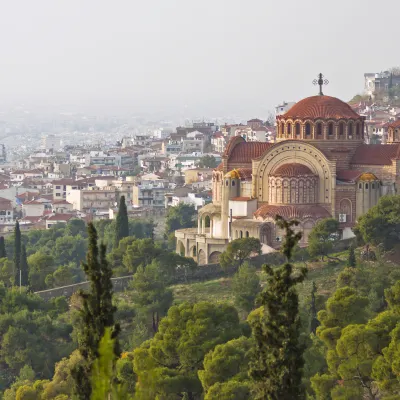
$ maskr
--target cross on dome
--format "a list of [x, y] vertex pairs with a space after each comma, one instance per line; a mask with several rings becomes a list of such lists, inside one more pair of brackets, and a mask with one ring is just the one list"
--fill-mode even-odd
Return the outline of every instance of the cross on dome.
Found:
[[324, 77], [322, 73], [319, 73], [318, 78], [318, 80], [316, 79], [313, 80], [313, 84], [315, 85], [319, 85], [320, 86], [320, 90], [319, 95], [323, 96], [322, 87], [324, 85], [330, 84], [328, 83], [330, 82], [326, 79], [324, 79]]

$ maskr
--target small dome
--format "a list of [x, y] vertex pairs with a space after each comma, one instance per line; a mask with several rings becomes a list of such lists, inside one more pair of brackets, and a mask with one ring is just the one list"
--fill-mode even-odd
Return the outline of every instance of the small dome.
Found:
[[270, 174], [273, 176], [286, 177], [295, 177], [299, 176], [310, 175], [314, 176], [314, 173], [306, 166], [302, 164], [296, 163], [290, 163], [288, 164], [284, 164], [280, 166], [274, 171]]
[[376, 181], [379, 179], [372, 173], [363, 173], [358, 179], [358, 181]]
[[234, 169], [230, 171], [225, 174], [225, 178], [238, 179], [239, 179], [239, 175], [238, 171]]
[[309, 119], [314, 120], [319, 118], [326, 119], [359, 119], [361, 118], [348, 104], [337, 98], [323, 95], [319, 95], [306, 98], [298, 102], [288, 111], [281, 117], [284, 119]]

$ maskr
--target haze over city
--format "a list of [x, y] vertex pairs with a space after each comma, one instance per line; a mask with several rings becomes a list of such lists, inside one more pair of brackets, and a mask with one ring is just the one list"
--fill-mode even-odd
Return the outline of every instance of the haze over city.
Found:
[[[0, 69], [1, 107], [23, 104], [29, 109], [113, 114], [143, 112], [175, 113], [191, 117], [237, 114], [244, 117], [263, 116], [282, 100], [295, 101], [318, 92], [311, 82], [320, 71], [331, 81], [325, 93], [348, 100], [363, 89], [363, 74], [389, 68], [399, 63], [393, 38], [398, 36], [399, 1], [391, 0], [383, 4], [362, 0], [328, 2], [311, 0], [278, 2], [267, 0], [196, 1], [178, 0], [127, 1], [25, 0], [16, 2], [4, 2], [0, 18], [0, 36], [2, 55]], [[377, 20], [376, 9], [384, 6], [381, 15]]]

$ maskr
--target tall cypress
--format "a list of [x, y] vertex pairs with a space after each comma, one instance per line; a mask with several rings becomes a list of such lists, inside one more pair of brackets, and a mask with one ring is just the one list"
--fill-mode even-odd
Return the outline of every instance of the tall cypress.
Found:
[[20, 267], [21, 271], [21, 285], [27, 287], [29, 286], [29, 278], [28, 265], [26, 252], [26, 248], [24, 244], [22, 244], [21, 249]]
[[83, 304], [80, 314], [80, 324], [78, 327], [78, 348], [84, 360], [83, 364], [75, 368], [72, 372], [75, 385], [74, 390], [76, 397], [80, 400], [90, 400], [92, 392], [91, 374], [94, 363], [99, 356], [99, 345], [107, 327], [112, 329], [112, 337], [115, 341], [114, 354], [119, 357], [119, 349], [117, 337], [120, 329], [118, 325], [114, 323], [114, 313], [116, 309], [112, 304], [112, 271], [106, 259], [106, 246], [102, 243], [99, 248], [97, 243], [98, 239], [97, 233], [92, 223], [88, 224], [88, 240], [89, 244], [86, 263], [82, 263], [87, 278], [90, 282], [90, 292], [80, 292]]
[[297, 221], [288, 222], [277, 216], [276, 221], [277, 226], [284, 230], [286, 234], [282, 245], [282, 252], [286, 257], [286, 264], [273, 270], [270, 266], [265, 265], [264, 270], [268, 276], [266, 286], [259, 298], [259, 303], [261, 307], [260, 317], [251, 319], [251, 325], [255, 342], [250, 367], [250, 375], [254, 384], [254, 399], [273, 400], [305, 399], [305, 393], [301, 382], [302, 378], [302, 370], [304, 363], [302, 356], [304, 348], [299, 342], [300, 330], [299, 303], [295, 285], [304, 280], [307, 270], [303, 268], [294, 272], [293, 266], [290, 262], [294, 248], [301, 238], [301, 233], [295, 233], [292, 227], [298, 225]]
[[129, 226], [127, 209], [125, 201], [125, 196], [121, 196], [120, 200], [118, 213], [116, 219], [115, 236], [114, 243], [114, 247], [118, 247], [120, 240], [125, 237], [129, 236]]
[[2, 258], [7, 257], [5, 245], [5, 241], [3, 236], [0, 236], [0, 258]]
[[14, 259], [15, 283], [18, 287], [20, 283], [20, 271], [21, 249], [21, 234], [18, 219], [15, 224], [14, 237]]
[[349, 249], [348, 258], [348, 266], [351, 267], [355, 268], [357, 263], [356, 260], [355, 250], [353, 245], [351, 245]]
[[315, 281], [313, 281], [312, 284], [311, 298], [310, 307], [310, 312], [311, 316], [310, 321], [310, 332], [314, 334], [316, 334], [316, 330], [320, 323], [317, 317], [316, 296], [317, 291], [317, 287]]

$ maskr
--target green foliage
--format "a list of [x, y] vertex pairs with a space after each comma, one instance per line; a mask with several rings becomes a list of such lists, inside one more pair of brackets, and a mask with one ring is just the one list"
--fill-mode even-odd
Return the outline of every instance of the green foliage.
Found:
[[165, 236], [168, 237], [168, 235], [174, 232], [178, 229], [189, 228], [195, 226], [194, 216], [197, 214], [193, 205], [183, 204], [185, 203], [180, 203], [174, 207], [170, 207], [167, 212], [165, 224]]
[[285, 236], [282, 246], [282, 251], [288, 261], [281, 267], [274, 269], [268, 266], [264, 266], [264, 271], [268, 275], [266, 287], [261, 293], [259, 298], [260, 308], [249, 320], [256, 345], [253, 352], [250, 368], [250, 375], [254, 383], [254, 399], [291, 399], [304, 397], [304, 389], [302, 385], [302, 370], [304, 363], [302, 356], [304, 351], [303, 346], [299, 343], [300, 327], [298, 296], [295, 289], [296, 284], [303, 281], [307, 272], [305, 268], [293, 274], [293, 266], [290, 262], [293, 250], [301, 237], [301, 233], [295, 233], [292, 227], [298, 225], [296, 221], [288, 222], [277, 216], [276, 222], [280, 228], [285, 230]]
[[115, 232], [114, 243], [114, 247], [118, 247], [120, 240], [128, 236], [129, 236], [129, 229], [128, 218], [127, 207], [125, 201], [125, 196], [121, 196], [120, 200], [118, 213], [116, 219]]
[[[106, 248], [104, 244], [101, 244], [99, 249], [97, 244], [98, 236], [93, 224], [88, 224], [89, 247], [87, 255], [87, 262], [83, 263], [83, 267], [90, 283], [90, 293], [81, 293], [83, 303], [83, 307], [80, 312], [81, 320], [78, 341], [79, 350], [84, 360], [83, 365], [78, 365], [73, 374], [75, 385], [75, 393], [79, 399], [85, 400], [89, 400], [92, 393], [92, 387], [90, 379], [94, 361], [99, 357], [98, 351], [100, 342], [105, 333], [106, 328], [113, 328], [113, 339], [119, 332], [119, 326], [114, 324], [114, 317], [115, 307], [112, 303], [112, 284], [111, 280], [112, 272], [106, 260]], [[119, 352], [117, 342], [114, 350], [117, 356]]]
[[241, 336], [242, 331], [237, 312], [234, 308], [225, 304], [214, 304], [206, 302], [200, 302], [195, 304], [184, 303], [170, 308], [166, 317], [161, 320], [158, 331], [154, 338], [144, 343], [134, 351], [134, 370], [138, 377], [138, 383], [136, 389], [136, 399], [177, 398], [185, 396], [190, 399], [202, 394], [202, 386], [196, 372], [201, 368], [205, 355], [217, 345]]
[[376, 245], [383, 244], [384, 248], [388, 250], [392, 249], [400, 240], [400, 195], [394, 195], [392, 196], [384, 196], [379, 199], [377, 205], [368, 210], [368, 212], [359, 218], [358, 221], [357, 228], [365, 242]]
[[15, 279], [15, 283], [19, 285], [20, 279], [20, 271], [21, 249], [21, 234], [18, 219], [15, 224], [14, 235], [14, 257]]
[[352, 268], [356, 267], [357, 262], [356, 259], [355, 250], [353, 245], [352, 244], [349, 248], [348, 255], [348, 261], [347, 263], [348, 267], [352, 267]]
[[21, 272], [20, 277], [20, 282], [21, 286], [29, 287], [29, 277], [28, 264], [26, 252], [26, 248], [24, 244], [22, 244], [21, 250], [20, 269]]
[[3, 236], [0, 236], [0, 258], [2, 258], [7, 257], [4, 238]]
[[92, 389], [91, 400], [103, 400], [111, 397], [115, 399], [122, 400], [126, 399], [127, 397], [120, 385], [116, 384], [114, 377], [115, 377], [115, 372], [116, 356], [114, 351], [115, 347], [115, 339], [113, 339], [113, 334], [110, 328], [107, 327], [99, 344], [99, 356], [95, 361], [93, 366], [91, 380]]
[[309, 253], [312, 257], [321, 256], [322, 259], [330, 253], [333, 249], [335, 244], [340, 238], [339, 233], [339, 223], [336, 219], [332, 218], [327, 218], [317, 222], [310, 233], [308, 240], [308, 249]]
[[[241, 337], [217, 346], [204, 357], [203, 370], [198, 370], [198, 375], [202, 384], [205, 394], [205, 398], [220, 398], [215, 396], [217, 392], [228, 390], [224, 384], [238, 383], [240, 387], [247, 387], [247, 392], [249, 396], [249, 382], [248, 371], [250, 356], [250, 350], [253, 345], [251, 338]], [[242, 397], [247, 399], [248, 397]]]
[[201, 168], [216, 168], [217, 166], [217, 162], [214, 156], [210, 155], [206, 155], [202, 157], [201, 157], [197, 164], [198, 167]]
[[167, 312], [172, 303], [173, 299], [172, 291], [166, 287], [166, 282], [160, 270], [160, 264], [154, 260], [151, 264], [145, 267], [139, 267], [132, 280], [129, 287], [133, 289], [132, 295], [132, 299], [139, 314], [143, 314], [151, 319], [152, 329], [155, 334], [158, 330], [160, 320]]
[[261, 290], [260, 281], [255, 268], [248, 263], [244, 263], [244, 264], [240, 266], [238, 271], [233, 278], [232, 283], [232, 289], [234, 293], [235, 299], [235, 304], [238, 308], [243, 310], [248, 313], [254, 308], [255, 300]]
[[320, 323], [317, 317], [317, 310], [316, 299], [317, 287], [314, 281], [313, 280], [312, 287], [311, 297], [310, 310], [310, 333], [314, 334], [315, 335], [318, 327]]
[[227, 247], [225, 251], [220, 254], [219, 262], [222, 268], [226, 268], [231, 267], [238, 266], [242, 265], [244, 261], [252, 256], [255, 256], [261, 254], [261, 245], [260, 240], [252, 237], [247, 238], [242, 238], [236, 239], [230, 242]]
[[218, 383], [211, 387], [204, 399], [207, 400], [212, 400], [216, 399], [221, 400], [252, 400], [251, 392], [249, 382], [239, 382], [235, 380], [224, 383]]

